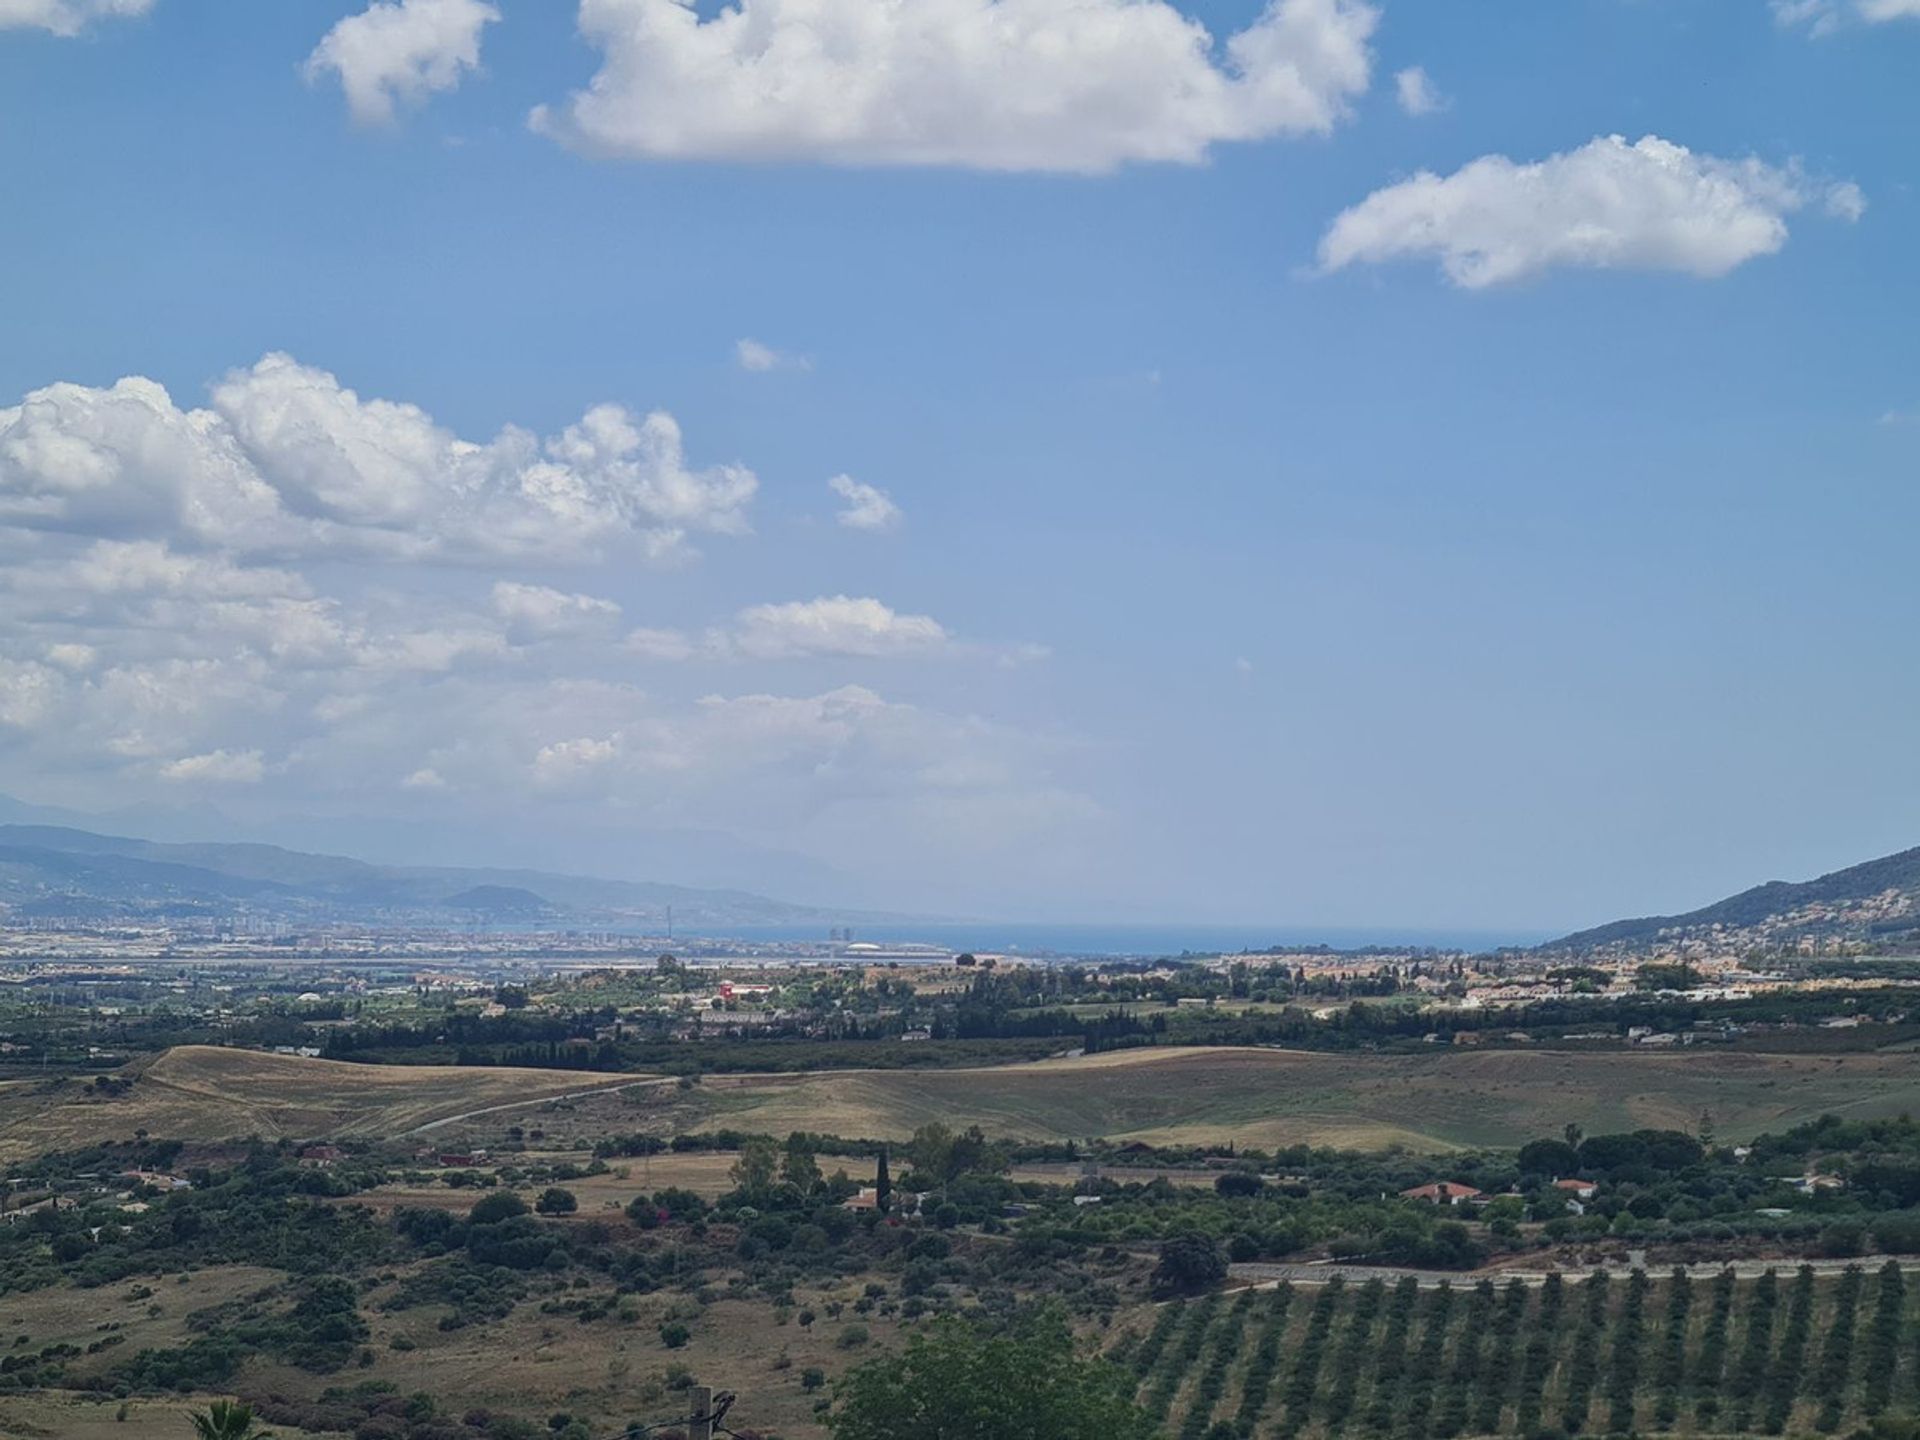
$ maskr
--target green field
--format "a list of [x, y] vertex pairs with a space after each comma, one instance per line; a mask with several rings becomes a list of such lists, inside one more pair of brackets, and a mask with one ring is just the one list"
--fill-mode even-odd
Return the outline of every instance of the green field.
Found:
[[1198, 1440], [1223, 1422], [1245, 1437], [1397, 1436], [1677, 1433], [1829, 1433], [1914, 1404], [1920, 1358], [1915, 1352], [1912, 1279], [1892, 1266], [1825, 1279], [1789, 1269], [1754, 1281], [1710, 1274], [1561, 1281], [1530, 1288], [1517, 1281], [1421, 1291], [1410, 1281], [1240, 1292], [1169, 1304], [1118, 1337], [1108, 1353], [1137, 1380], [1139, 1403], [1181, 1440]]

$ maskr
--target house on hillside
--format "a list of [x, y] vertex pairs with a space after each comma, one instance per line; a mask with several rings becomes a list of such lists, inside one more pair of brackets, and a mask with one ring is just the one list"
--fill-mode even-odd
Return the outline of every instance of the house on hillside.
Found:
[[139, 1170], [121, 1172], [119, 1178], [131, 1185], [148, 1185], [162, 1191], [179, 1191], [191, 1189], [191, 1182], [185, 1178], [164, 1173]]
[[1487, 1198], [1481, 1190], [1463, 1183], [1441, 1181], [1415, 1187], [1400, 1192], [1400, 1198], [1439, 1205], [1457, 1206], [1463, 1204], [1483, 1203]]
[[1844, 1188], [1845, 1182], [1836, 1176], [1810, 1173], [1790, 1179], [1787, 1183], [1795, 1190], [1809, 1196], [1828, 1191], [1836, 1191]]
[[[895, 1215], [911, 1215], [917, 1213], [925, 1194], [895, 1190], [892, 1194], [889, 1202], [890, 1208]], [[879, 1207], [877, 1188], [872, 1186], [863, 1186], [857, 1193], [843, 1202], [843, 1208], [855, 1211], [876, 1211]]]
[[1599, 1186], [1596, 1182], [1576, 1179], [1556, 1179], [1553, 1183], [1553, 1187], [1579, 1202], [1589, 1201], [1597, 1194]]
[[298, 1161], [301, 1166], [311, 1168], [327, 1168], [337, 1162], [346, 1158], [346, 1152], [330, 1144], [319, 1144], [305, 1147], [299, 1151]]

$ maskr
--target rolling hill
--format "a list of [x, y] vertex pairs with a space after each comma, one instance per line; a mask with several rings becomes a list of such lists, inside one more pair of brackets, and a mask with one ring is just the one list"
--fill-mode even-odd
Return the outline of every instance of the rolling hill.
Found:
[[1593, 1134], [1642, 1127], [1688, 1128], [1710, 1109], [1723, 1138], [1742, 1139], [1829, 1113], [1854, 1118], [1897, 1115], [1920, 1106], [1920, 1071], [1909, 1054], [1777, 1055], [1729, 1051], [1657, 1052], [1447, 1051], [1415, 1055], [1352, 1054], [1224, 1047], [1158, 1048], [978, 1069], [713, 1075], [686, 1092], [667, 1077], [505, 1068], [365, 1065], [189, 1045], [126, 1069], [136, 1084], [113, 1097], [70, 1082], [0, 1081], [0, 1161], [137, 1133], [210, 1142], [244, 1136], [410, 1138], [447, 1147], [497, 1144], [504, 1127], [535, 1113], [551, 1144], [560, 1148], [638, 1129], [661, 1135], [726, 1127], [783, 1136], [796, 1129], [903, 1140], [924, 1123], [978, 1124], [997, 1137], [1042, 1140], [1105, 1138], [1153, 1143], [1309, 1144], [1374, 1149], [1397, 1145], [1424, 1152], [1520, 1144], [1573, 1120]]
[[0, 1162], [106, 1139], [126, 1139], [143, 1130], [158, 1135], [216, 1141], [256, 1135], [267, 1138], [392, 1138], [418, 1134], [424, 1142], [456, 1117], [492, 1115], [565, 1096], [653, 1083], [648, 1076], [587, 1074], [563, 1070], [372, 1066], [205, 1046], [183, 1046], [124, 1071], [136, 1081], [130, 1093], [109, 1101], [72, 1082], [0, 1081]]
[[50, 825], [0, 824], [0, 911], [21, 917], [264, 916], [294, 921], [440, 920], [658, 921], [670, 905], [680, 925], [822, 925], [867, 917], [791, 904], [750, 893], [503, 869], [389, 866], [253, 843], [164, 843]]
[[1685, 914], [1620, 920], [1569, 935], [1540, 948], [1548, 950], [1592, 951], [1612, 948], [1632, 949], [1711, 938], [1738, 946], [1794, 943], [1803, 938], [1892, 938], [1910, 933], [1920, 940], [1920, 847], [1839, 870], [1806, 882], [1771, 881]]

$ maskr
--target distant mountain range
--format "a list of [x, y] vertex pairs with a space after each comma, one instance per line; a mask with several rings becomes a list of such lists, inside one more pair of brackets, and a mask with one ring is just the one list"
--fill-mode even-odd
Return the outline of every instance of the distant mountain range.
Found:
[[1622, 920], [1570, 935], [1541, 948], [1549, 950], [1635, 950], [1713, 940], [1734, 948], [1795, 944], [1804, 939], [1892, 939], [1910, 934], [1920, 942], [1920, 847], [1796, 883], [1772, 881], [1686, 914]]
[[588, 878], [529, 870], [390, 866], [260, 844], [155, 842], [54, 825], [0, 824], [0, 910], [15, 918], [257, 917], [295, 922], [432, 921], [624, 926], [664, 924], [668, 905], [677, 927], [833, 924], [889, 918], [786, 903], [743, 891]]

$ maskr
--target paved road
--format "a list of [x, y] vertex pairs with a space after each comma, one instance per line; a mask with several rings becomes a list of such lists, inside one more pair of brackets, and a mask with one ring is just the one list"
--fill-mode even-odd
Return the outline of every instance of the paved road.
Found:
[[[1514, 1278], [1531, 1287], [1543, 1284], [1549, 1273], [1559, 1274], [1565, 1282], [1579, 1281], [1601, 1269], [1612, 1279], [1625, 1279], [1638, 1267], [1655, 1277], [1671, 1272], [1671, 1265], [1630, 1265], [1613, 1264], [1577, 1269], [1494, 1269], [1466, 1272], [1447, 1272], [1400, 1267], [1327, 1264], [1246, 1263], [1229, 1266], [1229, 1278], [1262, 1287], [1285, 1281], [1295, 1285], [1321, 1285], [1338, 1276], [1351, 1284], [1377, 1279], [1392, 1283], [1411, 1275], [1422, 1288], [1436, 1288], [1444, 1282], [1456, 1288], [1469, 1287], [1486, 1278], [1501, 1286]], [[1806, 1263], [1818, 1274], [1838, 1274], [1854, 1264], [1871, 1271], [1898, 1257], [1874, 1255], [1845, 1259], [1813, 1259], [1739, 1260], [1723, 1264], [1705, 1263], [1687, 1267], [1695, 1278], [1710, 1277], [1729, 1267], [1741, 1278], [1755, 1278], [1770, 1269], [1789, 1276]], [[1910, 1268], [1915, 1262], [1912, 1256], [1901, 1261]]]

